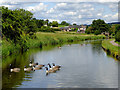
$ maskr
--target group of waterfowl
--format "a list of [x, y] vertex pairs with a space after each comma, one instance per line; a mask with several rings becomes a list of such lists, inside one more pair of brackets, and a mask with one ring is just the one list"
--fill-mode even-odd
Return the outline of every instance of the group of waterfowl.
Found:
[[[25, 72], [29, 71], [33, 71], [42, 69], [44, 66], [46, 70], [47, 75], [49, 73], [53, 73], [59, 70], [60, 70], [61, 66], [57, 65], [54, 64], [56, 63], [52, 63], [52, 67], [50, 63], [46, 64], [48, 65], [46, 66], [42, 64], [38, 64], [38, 62], [36, 63], [32, 63], [32, 61], [30, 61], [29, 67], [24, 66], [24, 70]], [[12, 68], [12, 65], [10, 63], [10, 72], [18, 72], [22, 69], [18, 68]], [[49, 68], [49, 69], [48, 70], [48, 68]]]

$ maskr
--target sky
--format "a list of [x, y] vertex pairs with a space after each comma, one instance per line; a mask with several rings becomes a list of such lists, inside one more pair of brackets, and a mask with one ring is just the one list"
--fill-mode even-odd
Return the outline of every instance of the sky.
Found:
[[54, 21], [58, 21], [60, 24], [63, 21], [65, 21], [72, 24], [75, 23], [79, 25], [82, 24], [91, 24], [94, 19], [101, 19], [105, 20], [106, 23], [115, 22], [119, 21], [118, 20], [118, 0], [96, 0], [98, 1], [92, 0], [93, 1], [87, 0], [82, 1], [78, 0], [74, 0], [68, 1], [69, 0], [62, 1], [64, 0], [60, 1], [59, 0], [57, 1], [49, 0], [49, 2], [46, 0], [44, 2], [40, 0], [20, 0], [22, 1], [14, 0], [0, 0], [0, 6], [5, 6], [12, 10], [22, 8], [26, 10], [31, 11], [34, 15], [35, 18], [40, 19], [45, 19], [43, 20], [49, 19], [50, 22]]

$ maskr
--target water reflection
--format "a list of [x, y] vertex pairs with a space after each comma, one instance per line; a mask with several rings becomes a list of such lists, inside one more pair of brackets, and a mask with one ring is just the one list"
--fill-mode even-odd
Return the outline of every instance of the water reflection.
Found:
[[[101, 41], [90, 41], [86, 42], [81, 42], [78, 44], [69, 44], [61, 46], [61, 50], [57, 47], [59, 46], [53, 47], [54, 46], [46, 47], [48, 49], [43, 48], [43, 50], [33, 49], [30, 50], [22, 55], [19, 55], [14, 58], [12, 63], [17, 67], [24, 68], [25, 65], [29, 66], [29, 61], [32, 60], [33, 62], [37, 62], [41, 64], [45, 64], [47, 66], [48, 63], [54, 63], [62, 66], [60, 71], [58, 71], [55, 73], [46, 74], [46, 71], [44, 67], [42, 70], [37, 70], [34, 72], [26, 72], [22, 71], [19, 73], [10, 73], [8, 69], [5, 68], [3, 72], [3, 87], [10, 87], [29, 88], [65, 88], [69, 87], [76, 88], [117, 88], [118, 84], [118, 61], [115, 61], [113, 58], [106, 56], [104, 51], [102, 50], [101, 45]], [[15, 81], [14, 83], [11, 81]]]

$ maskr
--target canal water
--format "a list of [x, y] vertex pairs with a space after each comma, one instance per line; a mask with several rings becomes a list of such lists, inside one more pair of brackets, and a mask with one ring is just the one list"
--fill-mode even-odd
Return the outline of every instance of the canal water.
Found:
[[[5, 58], [3, 64], [2, 84], [3, 89], [4, 88], [117, 88], [118, 86], [118, 66], [119, 62], [108, 55], [106, 53], [102, 48], [101, 44], [102, 40], [95, 40], [97, 41], [91, 40], [93, 41], [87, 41], [69, 44], [61, 45], [61, 49], [56, 46], [51, 46], [43, 47], [43, 49], [35, 48], [28, 51], [22, 54], [9, 56], [10, 57]], [[31, 59], [33, 62], [37, 62], [40, 64], [44, 64], [47, 66], [48, 63], [55, 63], [56, 65], [60, 65], [62, 66], [60, 70], [55, 73], [53, 73], [46, 75], [45, 69], [28, 72], [24, 72], [23, 69], [25, 65], [28, 66]], [[21, 71], [17, 73], [9, 72], [9, 65], [10, 63], [15, 67], [21, 68]], [[9, 61], [7, 64], [4, 62]]]

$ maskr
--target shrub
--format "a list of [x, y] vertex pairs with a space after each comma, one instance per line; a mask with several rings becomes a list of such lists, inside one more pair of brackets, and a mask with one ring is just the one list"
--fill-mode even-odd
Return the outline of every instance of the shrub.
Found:
[[120, 42], [120, 31], [118, 31], [115, 36], [115, 41], [116, 41]]
[[96, 30], [94, 34], [97, 35], [101, 34], [102, 33], [98, 30]]
[[112, 36], [115, 36], [115, 33], [112, 33]]
[[39, 30], [39, 31], [44, 32], [54, 32], [54, 30], [48, 26], [46, 27], [47, 26], [42, 26]]

